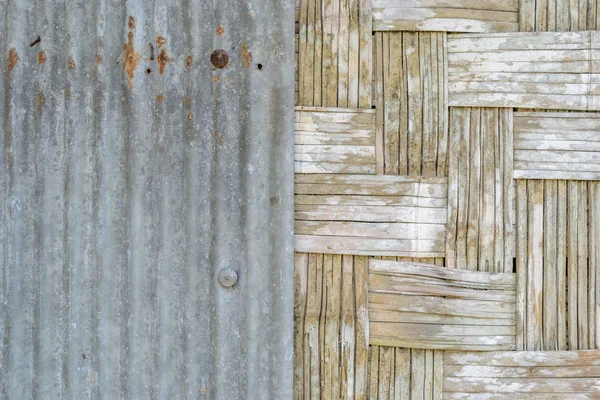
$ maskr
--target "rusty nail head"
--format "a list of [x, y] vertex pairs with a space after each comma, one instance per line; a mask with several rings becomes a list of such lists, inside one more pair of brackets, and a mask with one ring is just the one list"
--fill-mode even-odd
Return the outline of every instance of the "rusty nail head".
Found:
[[229, 57], [226, 51], [222, 49], [219, 49], [212, 52], [211, 57], [211, 62], [214, 67], [220, 69], [224, 68], [228, 63], [229, 59]]
[[228, 268], [223, 268], [220, 272], [219, 270], [218, 279], [219, 282], [223, 287], [228, 288], [233, 287], [237, 282], [238, 278], [238, 274], [237, 273], [233, 268], [227, 267]]

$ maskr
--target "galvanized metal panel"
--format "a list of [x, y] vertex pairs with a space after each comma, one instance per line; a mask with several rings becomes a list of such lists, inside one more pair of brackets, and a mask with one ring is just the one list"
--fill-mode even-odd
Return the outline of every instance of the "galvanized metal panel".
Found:
[[[0, 82], [0, 208], [0, 303], [0, 399], [46, 399], [119, 398], [184, 399], [292, 398], [292, 323], [293, 48], [293, 1], [132, 0], [124, 3], [106, 0], [0, 1], [0, 65], [4, 74]], [[240, 276], [236, 285], [228, 290], [217, 282], [218, 271], [229, 266]], [[229, 55], [229, 65], [217, 70], [209, 62], [212, 51], [223, 48]]]

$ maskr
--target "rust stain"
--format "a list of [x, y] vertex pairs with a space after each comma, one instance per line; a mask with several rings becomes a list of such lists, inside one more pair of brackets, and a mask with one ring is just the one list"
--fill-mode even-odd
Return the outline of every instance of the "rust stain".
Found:
[[192, 114], [188, 114], [187, 118], [188, 120], [192, 120], [193, 117]]
[[10, 72], [17, 64], [19, 60], [19, 56], [15, 48], [13, 47], [14, 48], [10, 48], [8, 56], [8, 72]]
[[98, 55], [96, 59], [96, 63], [99, 64], [101, 64], [103, 60], [101, 56]]
[[156, 42], [160, 50], [158, 55], [157, 57], [157, 61], [159, 65], [159, 73], [162, 75], [167, 64], [167, 63], [171, 61], [171, 59], [168, 55], [165, 48], [166, 40], [165, 38], [161, 36], [157, 36]]
[[164, 98], [163, 95], [159, 95], [156, 97], [156, 101], [159, 102], [163, 102]]
[[216, 29], [216, 33], [219, 37], [220, 36], [224, 33], [224, 28], [222, 26], [218, 26]]
[[243, 43], [242, 46], [241, 50], [242, 56], [242, 61], [247, 69], [250, 65], [252, 63], [253, 57], [252, 53], [248, 48], [246, 43]]
[[136, 28], [136, 21], [134, 17], [133, 16], [129, 16], [128, 19], [128, 28], [132, 30]]
[[189, 70], [190, 70], [190, 68], [192, 64], [193, 60], [192, 56], [187, 56], [186, 59], [186, 69]]
[[39, 113], [41, 110], [41, 108], [44, 103], [45, 103], [45, 99], [42, 93], [39, 93], [38, 96], [38, 106], [37, 108]]
[[[134, 88], [133, 82], [135, 71], [141, 59], [141, 55], [135, 51], [134, 40], [134, 32], [130, 31], [128, 34], [128, 42], [123, 45], [123, 49], [125, 56], [125, 61], [123, 67], [127, 74], [129, 83], [129, 88], [132, 89]], [[134, 24], [135, 27], [135, 21]]]
[[47, 59], [46, 55], [44, 51], [39, 51], [37, 56], [37, 60], [38, 64], [44, 64], [47, 60]]
[[68, 69], [71, 70], [75, 70], [76, 68], [76, 64], [72, 56], [69, 56], [68, 61]]

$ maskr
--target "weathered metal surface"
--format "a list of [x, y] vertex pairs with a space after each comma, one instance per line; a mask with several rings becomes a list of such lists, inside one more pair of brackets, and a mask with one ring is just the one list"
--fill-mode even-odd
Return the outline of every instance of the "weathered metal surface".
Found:
[[[0, 399], [184, 399], [292, 398], [293, 257], [292, 253], [293, 117], [293, 2], [172, 0], [114, 2], [104, 0], [0, 1], [0, 65], [3, 76], [0, 80], [0, 261]], [[239, 276], [234, 287], [221, 287], [217, 274], [229, 267]], [[227, 52], [230, 62], [221, 69], [213, 69], [210, 55], [219, 48]]]

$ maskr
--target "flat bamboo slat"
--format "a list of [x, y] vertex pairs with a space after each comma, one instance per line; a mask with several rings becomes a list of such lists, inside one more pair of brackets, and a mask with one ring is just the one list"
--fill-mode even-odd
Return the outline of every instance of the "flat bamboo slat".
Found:
[[448, 127], [447, 117], [448, 113], [446, 61], [446, 34], [441, 32], [382, 32], [375, 35], [376, 81], [376, 97], [378, 129], [378, 155], [384, 159], [379, 161], [378, 173], [393, 175], [428, 176], [446, 176], [446, 162]]
[[450, 112], [448, 198], [448, 219], [446, 239], [446, 265], [450, 268], [461, 268], [491, 272], [513, 272], [513, 260], [515, 256], [514, 201], [515, 191], [512, 176], [512, 152], [508, 148], [512, 149], [512, 109], [472, 108], [459, 108], [451, 107]]
[[572, 0], [521, 0], [519, 30], [524, 32], [535, 31], [578, 31], [597, 30], [600, 26], [598, 25], [600, 12], [599, 7], [600, 6], [597, 0], [574, 1]]
[[594, 399], [600, 396], [600, 387], [598, 383], [600, 377], [600, 351], [516, 352], [443, 352], [443, 381], [444, 399], [462, 399], [466, 400], [485, 399], [530, 399], [539, 400], [556, 399], [561, 400]]
[[492, 0], [394, 0], [373, 0], [374, 31], [432, 31], [455, 32], [515, 32], [519, 30], [519, 0], [496, 1]]
[[594, 349], [598, 347], [597, 302], [598, 285], [597, 280], [597, 201], [598, 182], [543, 180], [517, 180], [517, 350], [579, 350]]
[[371, 345], [370, 370], [371, 381], [369, 391], [369, 400], [408, 399], [442, 400], [443, 351], [381, 346]]
[[370, 109], [372, 105], [372, 17], [370, 1], [364, 0], [300, 0], [299, 24], [298, 105], [321, 107], [365, 108]]
[[514, 118], [514, 178], [519, 179], [552, 179], [575, 180], [600, 180], [600, 114], [596, 113], [534, 112], [515, 113]]
[[345, 399], [366, 399], [367, 389], [368, 355], [367, 277], [368, 264], [366, 257], [323, 254], [295, 253], [295, 274], [294, 347], [296, 356], [294, 360], [294, 399], [328, 398]]
[[295, 251], [322, 253], [419, 257], [438, 257], [443, 255], [447, 201], [447, 186], [445, 178], [415, 178], [409, 177], [327, 174], [296, 174], [295, 199]]
[[376, 170], [375, 137], [375, 110], [366, 110], [335, 108], [309, 107], [296, 107], [294, 124], [295, 160], [295, 173], [334, 173], [357, 174], [375, 174]]
[[600, 109], [600, 100], [596, 94], [598, 85], [597, 81], [599, 33], [587, 31], [560, 33], [553, 32], [480, 34], [454, 34], [448, 36], [448, 85], [450, 106], [491, 107], [517, 107], [550, 109], [595, 110]]
[[455, 270], [424, 264], [371, 259], [369, 265], [369, 302], [370, 344], [427, 349], [479, 350], [484, 351], [515, 349], [515, 319], [516, 279], [515, 274], [478, 272]]

